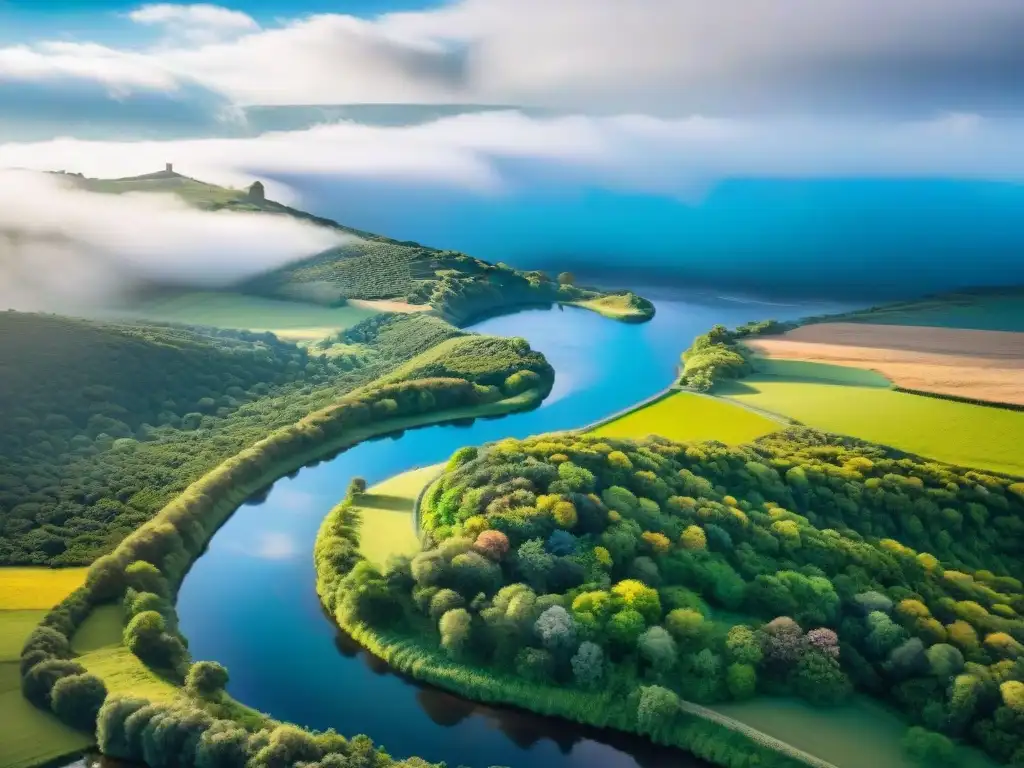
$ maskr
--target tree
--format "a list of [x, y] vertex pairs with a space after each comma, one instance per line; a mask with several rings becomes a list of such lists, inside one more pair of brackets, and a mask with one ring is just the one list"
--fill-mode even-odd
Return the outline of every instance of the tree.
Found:
[[640, 613], [646, 621], [653, 624], [661, 619], [662, 611], [659, 594], [656, 590], [639, 581], [632, 579], [628, 579], [619, 582], [613, 586], [611, 592], [626, 607]]
[[430, 601], [429, 608], [429, 614], [434, 621], [439, 621], [444, 614], [450, 610], [465, 607], [465, 600], [459, 593], [449, 589], [441, 589], [434, 594]]
[[279, 725], [272, 731], [266, 744], [256, 752], [248, 764], [248, 768], [288, 768], [299, 762], [312, 762], [322, 757], [322, 751], [313, 735], [293, 725]]
[[540, 615], [535, 623], [535, 633], [545, 647], [554, 654], [567, 654], [575, 647], [576, 635], [575, 622], [563, 606], [551, 606]]
[[63, 721], [90, 734], [95, 732], [98, 714], [107, 695], [107, 690], [102, 680], [92, 674], [79, 674], [63, 677], [57, 680], [50, 693], [51, 706], [54, 713]]
[[744, 700], [753, 697], [756, 692], [757, 678], [756, 668], [751, 664], [745, 663], [734, 663], [729, 665], [726, 671], [726, 682], [730, 695], [737, 700]]
[[504, 533], [494, 530], [483, 530], [477, 537], [474, 546], [476, 550], [495, 561], [499, 561], [508, 553], [510, 546], [508, 538]]
[[702, 614], [692, 609], [674, 609], [666, 616], [665, 625], [672, 634], [684, 647], [691, 648], [700, 645], [709, 628]]
[[912, 726], [906, 733], [902, 741], [903, 749], [910, 758], [924, 766], [939, 768], [954, 765], [955, 748], [953, 743], [944, 735], [930, 731], [918, 726]]
[[576, 653], [571, 660], [571, 665], [576, 682], [584, 688], [590, 688], [596, 685], [602, 678], [604, 674], [604, 654], [600, 646], [590, 641], [584, 641], [579, 647]]
[[798, 694], [812, 703], [820, 705], [835, 705], [848, 698], [852, 691], [852, 685], [841, 669], [837, 660], [830, 656], [810, 650], [799, 658], [794, 674], [794, 686]]
[[803, 630], [793, 619], [783, 616], [772, 620], [762, 628], [764, 639], [763, 646], [764, 654], [766, 659], [777, 664], [790, 664], [796, 661], [804, 648], [804, 637]]
[[1000, 694], [1004, 705], [1013, 711], [1019, 714], [1024, 714], [1024, 682], [1016, 680], [1009, 680], [1004, 682], [1000, 686]]
[[647, 629], [638, 639], [638, 648], [642, 657], [648, 661], [655, 670], [660, 673], [667, 673], [677, 662], [677, 649], [675, 641], [666, 629], [660, 626], [654, 626]]
[[127, 584], [139, 592], [150, 592], [166, 598], [169, 594], [169, 589], [166, 579], [157, 567], [146, 561], [140, 560], [130, 563], [125, 570]]
[[23, 676], [21, 681], [22, 693], [27, 699], [38, 707], [46, 709], [50, 707], [50, 699], [51, 693], [58, 680], [67, 677], [86, 674], [86, 669], [79, 664], [69, 660], [51, 659], [39, 663], [34, 666]]
[[465, 650], [470, 637], [472, 622], [469, 612], [463, 608], [458, 608], [446, 612], [440, 619], [439, 626], [442, 647], [452, 656], [457, 656]]
[[637, 722], [639, 731], [647, 735], [654, 735], [660, 732], [671, 723], [679, 709], [679, 697], [672, 691], [663, 687], [654, 685], [641, 687], [639, 695], [637, 710]]
[[166, 632], [165, 619], [156, 611], [145, 611], [135, 616], [126, 627], [123, 634], [124, 642], [128, 649], [145, 662], [158, 667], [173, 668], [185, 654], [180, 642]]
[[726, 638], [726, 654], [733, 662], [746, 665], [757, 665], [762, 660], [763, 654], [760, 642], [752, 629], [745, 625], [734, 625], [728, 632]]
[[933, 675], [943, 680], [947, 680], [959, 674], [964, 669], [964, 657], [958, 649], [949, 644], [939, 643], [928, 648], [926, 653], [930, 669]]
[[232, 721], [219, 720], [214, 722], [212, 726], [204, 731], [196, 748], [195, 758], [196, 768], [235, 768], [245, 765], [248, 754], [249, 734], [243, 727]]
[[517, 550], [517, 565], [520, 572], [528, 583], [539, 592], [544, 590], [548, 575], [554, 566], [554, 558], [545, 549], [544, 542], [540, 539], [532, 539], [523, 543]]
[[516, 670], [524, 678], [533, 682], [542, 683], [550, 682], [555, 668], [554, 658], [548, 650], [527, 647], [520, 650], [516, 658]]
[[643, 615], [633, 609], [626, 609], [613, 614], [607, 625], [607, 632], [610, 639], [620, 648], [627, 651], [636, 647], [636, 643], [646, 627]]
[[227, 669], [217, 662], [205, 661], [194, 662], [190, 667], [186, 677], [186, 689], [190, 695], [200, 698], [212, 698], [221, 692], [227, 685], [229, 678]]
[[694, 525], [689, 525], [683, 532], [680, 542], [684, 549], [691, 550], [704, 550], [707, 546], [707, 539], [704, 530], [698, 526]]
[[562, 272], [558, 274], [557, 279], [559, 285], [566, 286], [570, 286], [574, 285], [575, 281], [575, 277], [573, 273], [569, 272]]
[[125, 726], [128, 718], [149, 705], [146, 700], [127, 696], [112, 695], [107, 697], [99, 711], [96, 728], [97, 745], [102, 754], [115, 758], [130, 759], [135, 756], [128, 743]]

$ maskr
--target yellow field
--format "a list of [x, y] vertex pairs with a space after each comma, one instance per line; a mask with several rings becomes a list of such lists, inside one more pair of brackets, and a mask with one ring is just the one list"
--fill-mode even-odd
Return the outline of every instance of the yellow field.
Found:
[[91, 673], [101, 678], [110, 693], [130, 694], [153, 701], [162, 701], [175, 698], [179, 693], [178, 688], [155, 674], [124, 646], [119, 645], [89, 652], [75, 659]]
[[440, 464], [410, 471], [393, 477], [371, 488], [358, 498], [358, 508], [362, 515], [362, 525], [360, 535], [360, 548], [364, 556], [373, 563], [383, 566], [392, 554], [411, 554], [419, 550], [419, 541], [413, 524], [412, 515], [415, 499], [426, 484], [436, 477], [444, 466]]
[[0, 568], [0, 610], [48, 609], [57, 604], [71, 593], [84, 584], [87, 568], [50, 569], [46, 568], [15, 568]]
[[657, 434], [676, 441], [716, 440], [727, 444], [745, 443], [782, 428], [780, 423], [747, 409], [714, 398], [680, 391], [595, 429], [593, 435], [637, 439]]

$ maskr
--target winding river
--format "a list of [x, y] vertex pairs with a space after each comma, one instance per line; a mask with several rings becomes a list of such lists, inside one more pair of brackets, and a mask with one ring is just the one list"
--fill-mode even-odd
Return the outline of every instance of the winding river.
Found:
[[577, 308], [532, 309], [479, 322], [472, 331], [525, 338], [545, 355], [557, 371], [551, 396], [536, 410], [495, 420], [478, 420], [469, 426], [435, 426], [365, 443], [277, 482], [264, 496], [243, 506], [218, 532], [181, 586], [178, 607], [182, 626], [194, 658], [222, 662], [229, 670], [231, 695], [275, 718], [317, 729], [333, 727], [345, 735], [365, 733], [397, 756], [415, 755], [454, 765], [562, 768], [597, 764], [611, 768], [707, 765], [681, 752], [656, 748], [642, 740], [517, 711], [480, 706], [396, 675], [343, 636], [323, 613], [314, 588], [312, 546], [324, 514], [341, 498], [351, 477], [363, 476], [371, 485], [408, 469], [438, 463], [463, 445], [583, 426], [655, 393], [672, 380], [680, 351], [697, 335], [716, 323], [735, 325], [767, 317], [782, 319], [847, 309], [822, 303], [778, 304], [697, 293], [657, 295], [655, 290], [637, 287], [657, 305], [656, 319], [641, 325], [621, 324]]

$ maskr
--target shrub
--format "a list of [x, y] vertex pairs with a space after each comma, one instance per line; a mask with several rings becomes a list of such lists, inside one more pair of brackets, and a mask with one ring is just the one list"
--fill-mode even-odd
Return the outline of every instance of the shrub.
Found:
[[576, 653], [571, 660], [571, 665], [576, 683], [585, 688], [590, 688], [596, 685], [604, 676], [604, 654], [600, 646], [593, 642], [584, 641], [579, 647]]
[[545, 647], [550, 651], [557, 654], [570, 652], [575, 646], [576, 634], [575, 622], [563, 606], [553, 606], [546, 609], [538, 618], [534, 626], [535, 633]]
[[729, 665], [726, 671], [726, 682], [730, 695], [737, 700], [742, 700], [750, 698], [756, 693], [757, 677], [756, 669], [752, 664], [742, 663], [734, 663]]
[[225, 667], [216, 662], [206, 661], [194, 662], [190, 667], [186, 677], [186, 689], [190, 695], [202, 698], [211, 698], [223, 691], [229, 680], [228, 673]]
[[949, 739], [941, 734], [929, 731], [918, 726], [909, 728], [902, 741], [903, 749], [910, 758], [924, 766], [939, 768], [943, 766], [950, 766], [954, 764], [955, 747]]
[[56, 681], [50, 693], [50, 701], [53, 712], [62, 720], [72, 726], [91, 733], [95, 732], [98, 714], [107, 695], [107, 690], [102, 680], [92, 674], [79, 674], [62, 677]]
[[671, 690], [658, 686], [645, 686], [640, 688], [637, 710], [637, 720], [638, 730], [642, 733], [653, 736], [658, 734], [670, 725], [679, 709], [679, 697]]
[[51, 694], [54, 687], [59, 680], [66, 677], [87, 675], [87, 671], [79, 664], [71, 660], [50, 659], [37, 664], [27, 671], [21, 681], [22, 692], [26, 699], [38, 707], [49, 710], [51, 703]]
[[470, 638], [472, 623], [471, 617], [468, 611], [462, 608], [448, 610], [440, 619], [439, 626], [442, 647], [451, 655], [457, 656], [465, 650]]

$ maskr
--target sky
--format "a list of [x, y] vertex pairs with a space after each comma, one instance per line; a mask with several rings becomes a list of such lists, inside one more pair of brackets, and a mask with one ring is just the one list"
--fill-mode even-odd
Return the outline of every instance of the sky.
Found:
[[[172, 161], [188, 175], [239, 186], [260, 177], [275, 196], [351, 224], [526, 263], [553, 258], [578, 262], [591, 252], [640, 267], [672, 267], [740, 251], [768, 269], [786, 249], [849, 265], [849, 279], [868, 274], [872, 259], [841, 247], [852, 239], [876, 254], [915, 251], [916, 262], [933, 266], [934, 285], [1004, 274], [1024, 280], [1008, 253], [1024, 246], [1024, 223], [992, 216], [1017, 205], [1024, 174], [1024, 3], [1019, 0], [455, 0], [445, 3], [372, 0], [237, 0], [216, 4], [131, 3], [123, 0], [0, 0], [0, 168], [64, 169], [101, 177], [145, 173]], [[925, 251], [953, 241], [969, 249], [971, 227], [988, 272], [964, 276]], [[883, 185], [870, 196], [854, 181]]]

